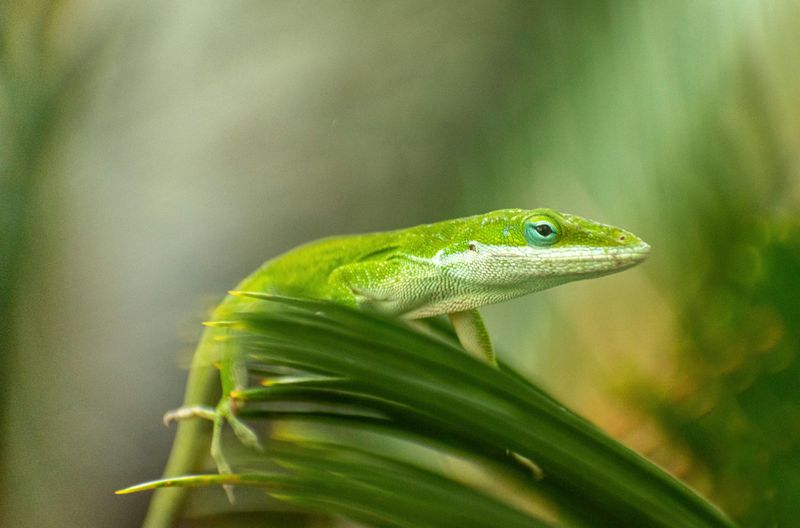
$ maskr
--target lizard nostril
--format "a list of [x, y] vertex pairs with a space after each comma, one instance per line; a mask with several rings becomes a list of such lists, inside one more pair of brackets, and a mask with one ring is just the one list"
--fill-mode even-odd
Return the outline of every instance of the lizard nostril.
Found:
[[477, 250], [476, 245], [477, 244], [471, 243], [470, 242], [469, 247], [468, 245], [470, 251], [475, 251]]
[[620, 235], [619, 238], [620, 241], [625, 241], [625, 237], [626, 238], [624, 235]]

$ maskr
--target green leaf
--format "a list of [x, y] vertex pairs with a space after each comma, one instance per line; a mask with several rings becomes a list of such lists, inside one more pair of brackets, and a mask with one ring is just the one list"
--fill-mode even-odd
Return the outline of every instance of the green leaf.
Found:
[[[338, 427], [341, 433], [328, 436], [329, 445], [267, 444], [263, 456], [248, 455], [248, 474], [161, 481], [148, 486], [220, 484], [239, 477], [238, 485], [265, 486], [273, 496], [304, 506], [337, 513], [379, 526], [544, 526], [543, 521], [456, 480], [452, 474], [436, 475], [411, 458], [419, 451], [398, 452], [391, 444], [397, 439], [494, 467], [486, 479], [498, 478], [497, 471], [517, 474], [508, 500], [538, 496], [557, 506], [563, 525], [597, 526], [731, 527], [730, 519], [674, 477], [612, 439], [507, 367], [496, 369], [469, 356], [443, 332], [419, 332], [398, 321], [324, 302], [286, 298], [262, 294], [238, 293], [264, 301], [235, 315], [223, 330], [226, 340], [246, 353], [250, 374], [261, 386], [241, 391], [242, 415], [253, 419], [304, 421]], [[386, 441], [361, 445], [359, 434], [377, 434]], [[543, 473], [541, 480], [529, 470], [535, 464]], [[462, 519], [453, 524], [446, 519]]]
[[194, 487], [214, 485], [232, 485], [264, 488], [272, 496], [313, 510], [334, 511], [360, 521], [376, 525], [408, 528], [421, 527], [438, 528], [472, 526], [476, 527], [543, 528], [550, 525], [514, 509], [504, 503], [452, 480], [413, 465], [362, 451], [334, 445], [295, 444], [275, 441], [269, 443], [269, 456], [288, 469], [281, 471], [220, 475], [200, 475], [155, 481], [120, 490], [120, 494], [164, 487]]

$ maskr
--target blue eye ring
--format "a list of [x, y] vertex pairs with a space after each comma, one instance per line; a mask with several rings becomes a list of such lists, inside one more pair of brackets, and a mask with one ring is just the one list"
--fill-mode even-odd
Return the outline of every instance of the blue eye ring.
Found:
[[551, 245], [557, 241], [559, 237], [559, 231], [557, 226], [553, 221], [542, 219], [535, 220], [526, 222], [525, 227], [525, 238], [532, 245], [541, 247]]

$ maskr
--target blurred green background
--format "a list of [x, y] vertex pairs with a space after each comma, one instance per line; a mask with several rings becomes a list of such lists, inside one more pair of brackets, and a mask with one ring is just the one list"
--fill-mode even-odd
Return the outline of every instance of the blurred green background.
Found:
[[173, 434], [161, 425], [162, 412], [179, 404], [198, 324], [222, 293], [266, 259], [302, 242], [330, 234], [388, 229], [502, 208], [549, 206], [630, 229], [655, 247], [650, 262], [625, 274], [564, 287], [484, 310], [502, 356], [595, 423], [694, 486], [746, 526], [794, 526], [800, 515], [800, 30], [800, 3], [788, 0], [642, 2], [255, 2], [103, 2], [14, 0], [0, 4], [0, 336], [2, 403], [0, 524], [4, 526], [139, 526], [148, 496], [116, 497], [112, 490], [160, 475]]

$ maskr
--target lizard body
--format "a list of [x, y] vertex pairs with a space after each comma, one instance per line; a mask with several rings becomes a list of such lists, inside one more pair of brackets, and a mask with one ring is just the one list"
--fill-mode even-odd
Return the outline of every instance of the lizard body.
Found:
[[[463, 347], [473, 355], [495, 365], [494, 350], [477, 308], [580, 279], [597, 277], [626, 269], [645, 260], [651, 247], [628, 231], [550, 209], [532, 209], [509, 209], [387, 232], [329, 238], [302, 245], [267, 262], [238, 285], [235, 290], [328, 300], [357, 308], [412, 319], [448, 314]], [[246, 386], [247, 376], [244, 361], [213, 338], [219, 331], [212, 322], [225, 320], [230, 312], [246, 309], [254, 300], [231, 293], [218, 307], [197, 348], [188, 380], [184, 407], [167, 415], [164, 421], [181, 420], [164, 476], [175, 476], [192, 472], [205, 449], [200, 439], [208, 426], [203, 420], [190, 419], [199, 416], [215, 421], [211, 452], [222, 472], [229, 471], [219, 448], [219, 434], [225, 423], [230, 424], [242, 442], [258, 448], [258, 441], [250, 430], [236, 418], [236, 404], [227, 395]], [[180, 513], [187, 489], [163, 489], [156, 492], [144, 524], [145, 528], [165, 528], [173, 525]], [[217, 375], [221, 380], [223, 398], [214, 410], [210, 406], [218, 390]]]

